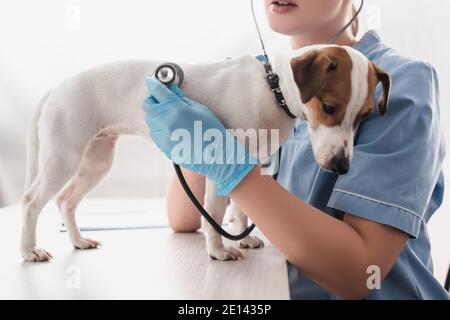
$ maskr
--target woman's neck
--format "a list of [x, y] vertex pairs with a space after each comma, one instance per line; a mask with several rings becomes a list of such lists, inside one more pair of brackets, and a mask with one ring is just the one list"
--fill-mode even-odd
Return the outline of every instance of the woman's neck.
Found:
[[[334, 37], [337, 32], [334, 29], [331, 33], [323, 30], [318, 31], [313, 33], [307, 33], [294, 36], [291, 37], [291, 46], [293, 50], [298, 49], [307, 46], [317, 44], [326, 44]], [[356, 42], [356, 38], [349, 29], [345, 30], [336, 40], [334, 44], [340, 45], [353, 46]]]
[[317, 44], [327, 44], [331, 39], [335, 40], [332, 44], [352, 46], [356, 43], [356, 38], [352, 31], [352, 25], [348, 26], [345, 31], [343, 31], [337, 39], [333, 39], [342, 28], [353, 16], [351, 6], [351, 2], [348, 2], [349, 7], [341, 9], [341, 13], [332, 20], [318, 28], [316, 28], [310, 31], [300, 33], [291, 37], [291, 46], [293, 50], [307, 46]]

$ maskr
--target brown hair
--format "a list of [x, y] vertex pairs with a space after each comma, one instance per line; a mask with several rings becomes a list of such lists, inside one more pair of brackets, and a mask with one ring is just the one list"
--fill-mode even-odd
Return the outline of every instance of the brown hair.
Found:
[[[359, 29], [359, 18], [357, 17], [353, 22], [351, 26], [351, 29], [354, 36], [357, 36]], [[355, 15], [357, 10], [356, 9], [355, 4], [352, 4], [352, 16], [354, 16]]]

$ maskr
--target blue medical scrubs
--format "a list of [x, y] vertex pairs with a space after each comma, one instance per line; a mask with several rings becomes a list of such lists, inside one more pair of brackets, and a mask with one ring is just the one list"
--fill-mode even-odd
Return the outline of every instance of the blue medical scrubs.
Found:
[[[387, 113], [382, 118], [376, 111], [362, 122], [355, 138], [354, 155], [349, 173], [340, 176], [321, 170], [314, 160], [306, 123], [298, 119], [291, 136], [282, 148], [281, 161], [278, 182], [290, 192], [315, 207], [338, 219], [347, 213], [401, 230], [409, 235], [409, 240], [392, 268], [381, 284], [381, 288], [372, 290], [366, 299], [446, 299], [450, 298], [441, 284], [434, 278], [427, 225], [428, 221], [442, 203], [444, 188], [442, 164], [445, 153], [443, 135], [440, 124], [439, 91], [436, 72], [430, 64], [403, 55], [383, 44], [375, 31], [368, 31], [354, 47], [369, 59], [389, 73], [392, 79], [391, 97]], [[313, 282], [288, 262], [290, 293], [292, 299], [338, 299], [333, 294]], [[381, 86], [377, 85], [375, 100], [380, 94]]]

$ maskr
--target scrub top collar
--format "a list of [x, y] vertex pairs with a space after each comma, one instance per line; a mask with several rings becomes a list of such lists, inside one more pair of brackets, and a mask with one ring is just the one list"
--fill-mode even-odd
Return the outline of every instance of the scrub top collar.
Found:
[[380, 36], [378, 34], [375, 30], [368, 30], [363, 36], [353, 47], [355, 49], [359, 51], [365, 55], [368, 55], [375, 47], [380, 46], [382, 45]]

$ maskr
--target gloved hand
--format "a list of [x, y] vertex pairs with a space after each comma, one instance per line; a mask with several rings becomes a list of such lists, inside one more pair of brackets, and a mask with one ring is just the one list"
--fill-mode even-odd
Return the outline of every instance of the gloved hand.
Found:
[[183, 167], [206, 177], [215, 183], [217, 187], [217, 195], [227, 195], [238, 185], [257, 163], [256, 159], [249, 155], [245, 149], [208, 108], [185, 96], [179, 87], [173, 83], [167, 86], [153, 76], [146, 78], [146, 84], [150, 95], [144, 102], [144, 108], [146, 115], [146, 122], [150, 129], [150, 134], [153, 140], [169, 159]]

